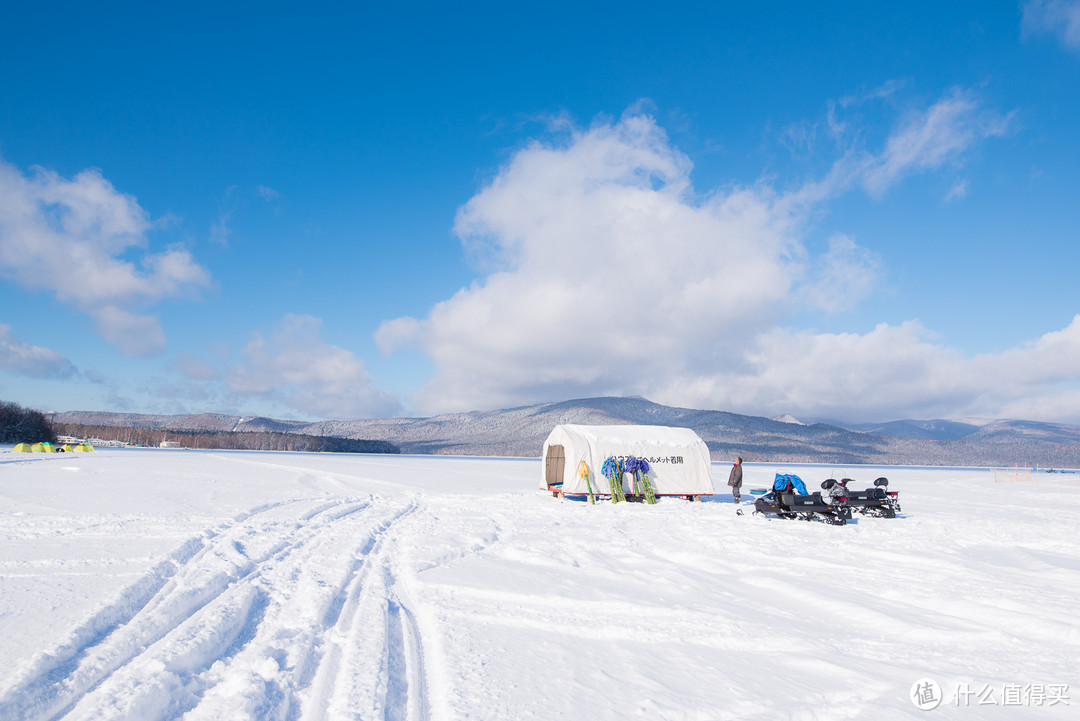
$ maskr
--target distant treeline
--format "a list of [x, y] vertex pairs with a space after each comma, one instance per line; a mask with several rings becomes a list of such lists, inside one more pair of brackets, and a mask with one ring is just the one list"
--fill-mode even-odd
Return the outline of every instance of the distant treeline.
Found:
[[0, 443], [36, 443], [48, 441], [55, 444], [57, 440], [56, 432], [42, 412], [27, 409], [13, 402], [0, 401]]
[[83, 439], [95, 438], [103, 440], [117, 441], [132, 445], [157, 447], [164, 441], [174, 442], [183, 448], [310, 452], [397, 453], [401, 452], [396, 446], [385, 441], [273, 432], [196, 431], [166, 431], [135, 427], [90, 425], [63, 423], [53, 425], [57, 434]]

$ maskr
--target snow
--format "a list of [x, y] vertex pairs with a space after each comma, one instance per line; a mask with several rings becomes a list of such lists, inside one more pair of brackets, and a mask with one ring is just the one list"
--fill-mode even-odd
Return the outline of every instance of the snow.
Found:
[[767, 484], [775, 472], [796, 472], [814, 489], [826, 477], [853, 476], [858, 488], [885, 474], [904, 507], [899, 519], [861, 518], [845, 527], [736, 515], [726, 484], [728, 464], [714, 465], [716, 496], [704, 504], [664, 498], [657, 506], [561, 501], [534, 488], [540, 460], [106, 449], [93, 454], [0, 454], [0, 719], [628, 719], [890, 719], [923, 717], [910, 698], [916, 680], [933, 679], [946, 697], [931, 718], [1072, 718], [1080, 637], [1075, 604], [1080, 594], [1080, 551], [1072, 515], [1080, 496], [1080, 475], [1034, 473], [1032, 483], [995, 483], [993, 470], [745, 465], [744, 491]]

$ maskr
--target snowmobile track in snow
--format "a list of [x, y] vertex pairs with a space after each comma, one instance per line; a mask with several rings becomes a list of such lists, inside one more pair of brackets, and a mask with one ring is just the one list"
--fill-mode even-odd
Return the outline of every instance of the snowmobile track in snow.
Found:
[[300, 499], [258, 506], [192, 538], [76, 629], [62, 644], [33, 658], [0, 695], [0, 718], [36, 719], [170, 718], [209, 719], [248, 717], [283, 719], [372, 718], [415, 721], [428, 718], [422, 645], [405, 590], [396, 580], [393, 562], [394, 529], [419, 508], [411, 498], [370, 498]]

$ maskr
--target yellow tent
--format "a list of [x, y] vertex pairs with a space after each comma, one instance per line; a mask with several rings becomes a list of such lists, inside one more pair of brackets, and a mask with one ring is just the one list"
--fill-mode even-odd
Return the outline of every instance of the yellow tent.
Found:
[[80, 444], [71, 449], [76, 452], [93, 452], [94, 450], [93, 446], [89, 444]]
[[55, 448], [51, 443], [47, 442], [41, 442], [43, 443], [38, 443], [32, 446], [32, 451], [37, 452], [44, 452], [51, 453], [55, 452]]
[[26, 443], [19, 443], [13, 448], [13, 452], [24, 452], [28, 453], [33, 451], [30, 445]]
[[65, 443], [61, 447], [64, 452], [71, 452], [73, 447], [69, 444]]

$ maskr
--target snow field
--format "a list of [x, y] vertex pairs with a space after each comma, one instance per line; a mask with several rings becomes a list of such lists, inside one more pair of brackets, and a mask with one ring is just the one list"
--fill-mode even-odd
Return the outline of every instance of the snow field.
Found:
[[[537, 490], [538, 460], [116, 450], [79, 458], [0, 459], [0, 650], [9, 661], [0, 675], [0, 719], [590, 719], [903, 718], [923, 716], [907, 697], [915, 680], [929, 676], [948, 692], [958, 685], [1070, 684], [1075, 692], [1080, 630], [1073, 607], [1080, 594], [1080, 550], [1067, 512], [1078, 498], [1078, 478], [1040, 476], [1037, 484], [995, 484], [992, 471], [747, 466], [743, 495], [779, 470], [795, 471], [813, 488], [825, 477], [853, 476], [859, 488], [886, 474], [900, 493], [901, 519], [863, 518], [845, 527], [736, 515], [728, 494], [697, 505], [669, 498], [655, 506], [561, 501]], [[1072, 705], [969, 708], [946, 700], [931, 718], [1070, 718]], [[727, 465], [716, 465], [715, 488], [725, 492]]]

